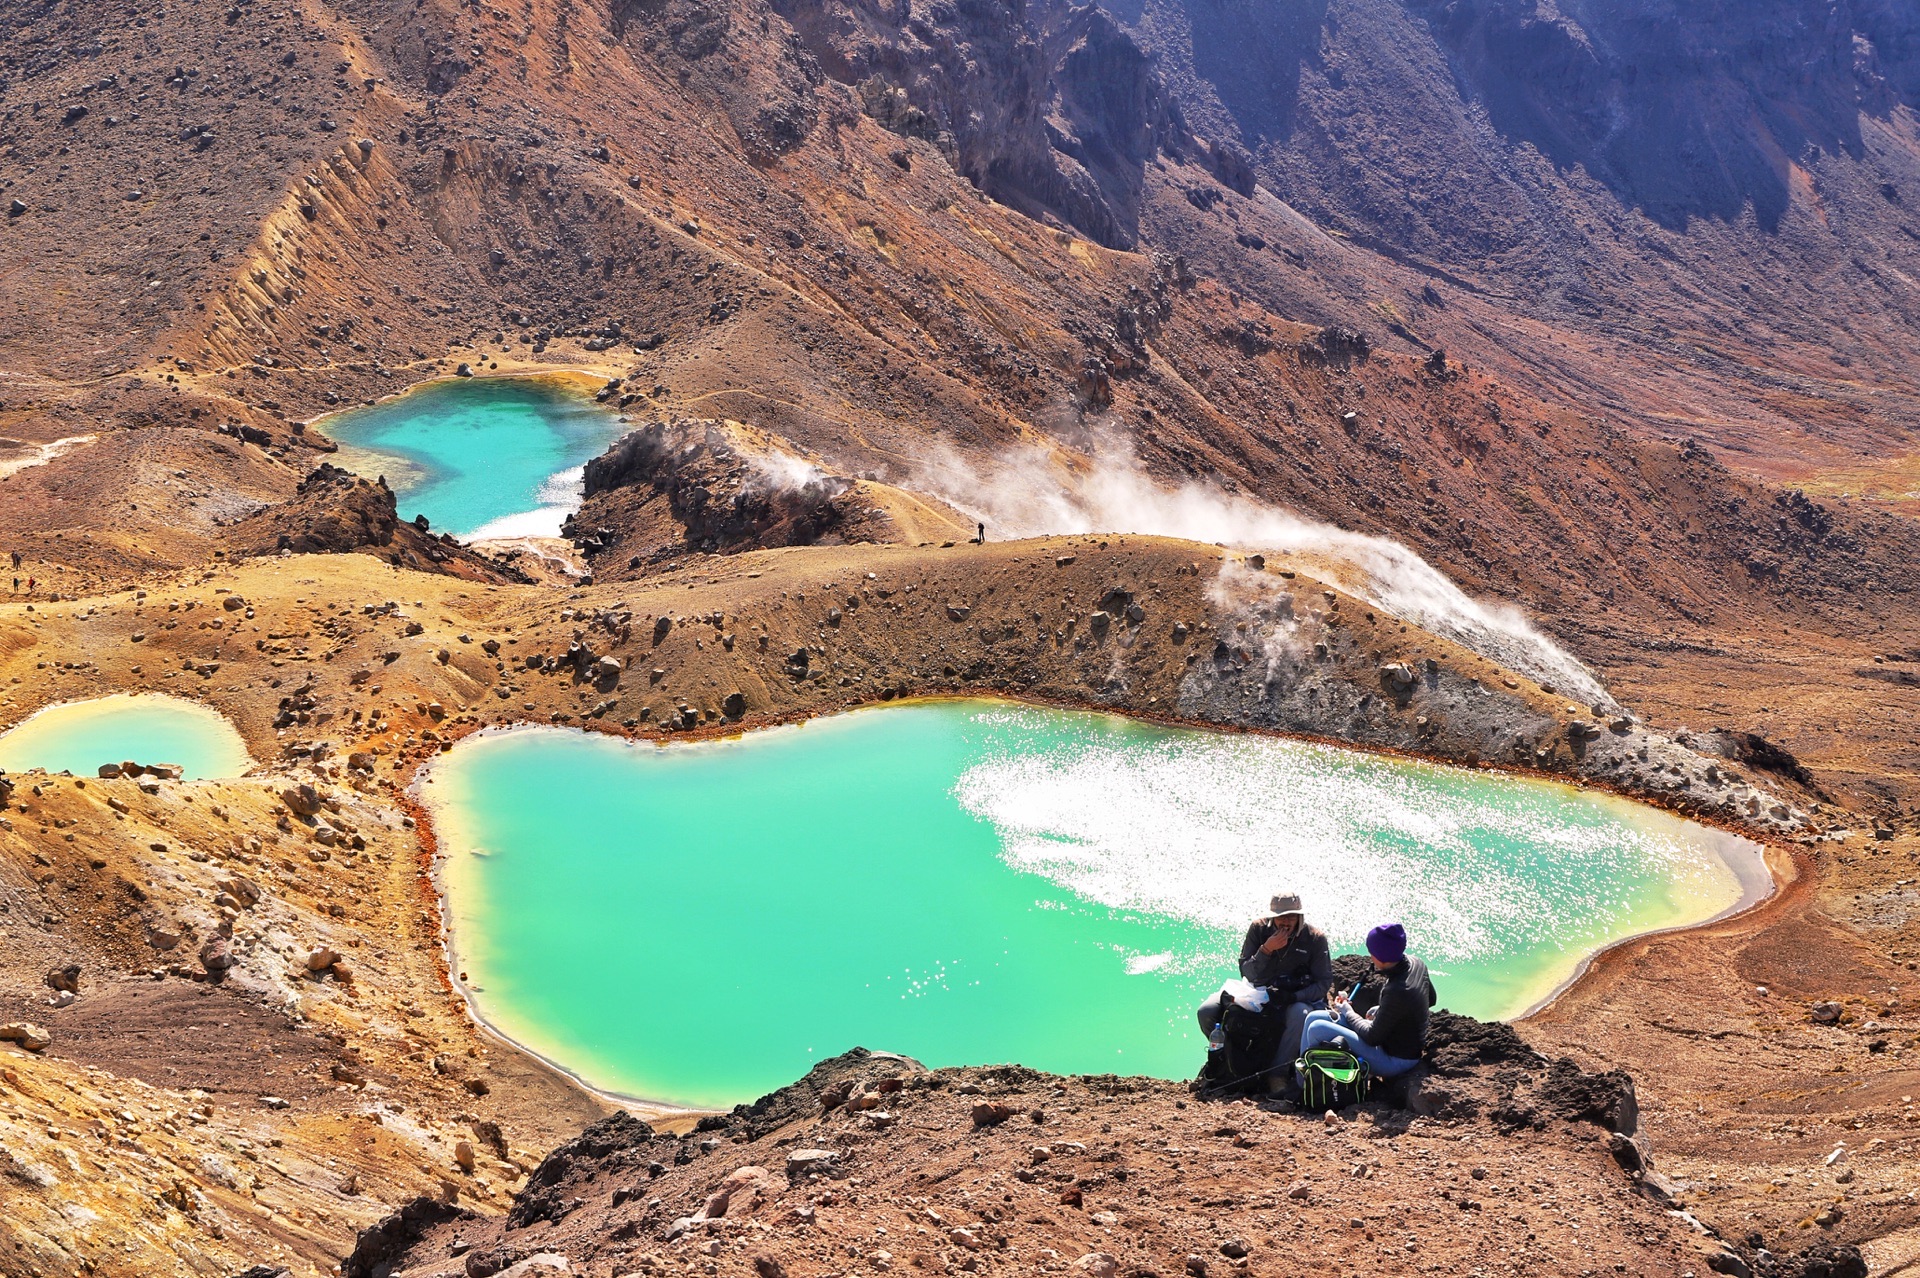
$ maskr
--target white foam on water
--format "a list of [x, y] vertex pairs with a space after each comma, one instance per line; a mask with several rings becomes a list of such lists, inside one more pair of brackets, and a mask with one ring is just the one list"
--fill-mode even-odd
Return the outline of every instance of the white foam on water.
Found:
[[[1422, 955], [1450, 961], [1569, 947], [1576, 937], [1625, 922], [1633, 907], [1627, 889], [1651, 873], [1681, 890], [1714, 882], [1714, 853], [1679, 836], [1594, 813], [1587, 800], [1507, 778], [1462, 778], [1304, 743], [1248, 737], [1062, 746], [1031, 753], [994, 755], [964, 771], [953, 791], [962, 807], [997, 828], [1004, 860], [1100, 905], [1238, 931], [1275, 890], [1302, 893], [1311, 919], [1339, 943], [1356, 944], [1375, 923], [1397, 919], [1406, 925]], [[1523, 868], [1502, 862], [1499, 845], [1530, 847], [1536, 858]], [[1189, 955], [1160, 963], [1183, 969]]]
[[553, 506], [542, 506], [533, 510], [515, 513], [494, 519], [460, 536], [465, 541], [497, 540], [528, 537], [557, 538], [566, 517], [577, 507]]
[[556, 504], [577, 510], [584, 496], [584, 464], [556, 472], [545, 480], [536, 494], [536, 499], [545, 504]]
[[488, 522], [462, 536], [466, 541], [489, 540], [522, 537], [559, 537], [566, 518], [580, 508], [584, 497], [584, 465], [559, 471], [545, 479], [535, 493], [537, 509], [505, 515]]

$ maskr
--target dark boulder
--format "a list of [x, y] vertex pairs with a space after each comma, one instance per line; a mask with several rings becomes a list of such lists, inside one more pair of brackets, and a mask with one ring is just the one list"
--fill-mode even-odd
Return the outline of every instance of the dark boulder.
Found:
[[659, 1158], [659, 1146], [670, 1150], [679, 1143], [674, 1137], [657, 1136], [649, 1125], [623, 1112], [594, 1123], [576, 1137], [552, 1151], [530, 1175], [507, 1218], [508, 1229], [519, 1229], [538, 1221], [559, 1222], [580, 1204], [569, 1180], [576, 1164], [601, 1169], [644, 1171], [647, 1165]]
[[410, 1247], [432, 1228], [448, 1221], [473, 1219], [474, 1213], [464, 1208], [422, 1195], [413, 1199], [380, 1221], [360, 1231], [353, 1249], [341, 1263], [340, 1278], [382, 1278], [400, 1263]]

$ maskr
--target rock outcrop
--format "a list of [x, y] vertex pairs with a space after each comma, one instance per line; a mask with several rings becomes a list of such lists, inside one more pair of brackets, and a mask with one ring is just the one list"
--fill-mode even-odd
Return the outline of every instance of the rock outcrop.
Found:
[[[672, 1135], [622, 1114], [595, 1124], [553, 1152], [530, 1176], [504, 1218], [477, 1219], [418, 1202], [366, 1232], [341, 1272], [351, 1278], [387, 1271], [464, 1278], [543, 1272], [653, 1272], [728, 1255], [757, 1275], [828, 1272], [852, 1259], [875, 1271], [1156, 1273], [1155, 1259], [1171, 1256], [1191, 1275], [1277, 1265], [1306, 1272], [1387, 1230], [1420, 1228], [1417, 1250], [1426, 1267], [1464, 1273], [1478, 1253], [1524, 1251], [1540, 1273], [1571, 1265], [1592, 1232], [1527, 1223], [1525, 1184], [1543, 1176], [1568, 1203], [1605, 1193], [1612, 1227], [1627, 1218], [1644, 1253], [1622, 1262], [1628, 1273], [1707, 1267], [1707, 1257], [1730, 1253], [1672, 1213], [1637, 1123], [1631, 1079], [1542, 1057], [1512, 1027], [1441, 1013], [1432, 1034], [1432, 1066], [1407, 1108], [1379, 1099], [1335, 1115], [1297, 1115], [1281, 1102], [1195, 1102], [1185, 1084], [1110, 1075], [1057, 1076], [1014, 1065], [929, 1071], [913, 1060], [857, 1050], [821, 1063], [795, 1084]], [[1350, 1221], [1340, 1230], [1289, 1230], [1285, 1244], [1268, 1235], [1281, 1207]], [[1854, 1274], [1858, 1251], [1821, 1242], [1819, 1256], [1842, 1267], [1791, 1273]], [[1402, 1272], [1399, 1260], [1381, 1260], [1379, 1272]]]
[[1790, 756], [1748, 733], [1663, 732], [1609, 704], [1605, 693], [1586, 703], [1546, 670], [1496, 672], [1469, 650], [1430, 634], [1407, 644], [1397, 624], [1370, 606], [1353, 606], [1336, 592], [1313, 590], [1290, 568], [1249, 559], [1223, 578], [1217, 597], [1233, 619], [1204, 644], [1180, 636], [1188, 655], [1177, 704], [1183, 718], [1320, 736], [1332, 726], [1345, 741], [1477, 764], [1511, 765], [1590, 778], [1678, 810], [1784, 835], [1807, 828], [1809, 802], [1822, 796]]
[[[1143, 166], [1157, 153], [1211, 155], [1187, 129], [1140, 46], [1097, 6], [947, 0], [922, 8], [881, 0], [776, 0], [775, 6], [829, 76], [854, 88], [867, 114], [892, 132], [933, 144], [959, 172], [987, 195], [1033, 216], [1055, 219], [1110, 247], [1133, 248], [1138, 241]], [[1251, 171], [1223, 151], [1219, 169], [1250, 191]]]
[[230, 540], [240, 555], [265, 555], [287, 550], [297, 554], [349, 552], [366, 548], [387, 548], [393, 543], [401, 525], [394, 496], [383, 480], [370, 481], [324, 462], [302, 480], [293, 497], [284, 504], [260, 512], [230, 529]]
[[523, 580], [515, 569], [469, 551], [446, 535], [433, 536], [424, 517], [411, 522], [399, 518], [395, 495], [382, 479], [371, 481], [324, 461], [303, 480], [289, 500], [263, 508], [225, 530], [224, 542], [235, 557], [256, 557], [281, 553], [300, 554], [367, 553], [399, 566], [486, 581]]
[[757, 549], [828, 544], [954, 540], [973, 533], [960, 515], [925, 498], [877, 482], [838, 475], [785, 449], [782, 442], [736, 423], [705, 419], [652, 422], [627, 435], [586, 466], [584, 503], [562, 529], [585, 553], [597, 576], [616, 578], [650, 571], [689, 554], [728, 554]]

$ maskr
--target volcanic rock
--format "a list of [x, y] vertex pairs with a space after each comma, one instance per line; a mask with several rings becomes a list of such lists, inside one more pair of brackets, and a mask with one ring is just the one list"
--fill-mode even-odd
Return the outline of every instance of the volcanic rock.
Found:
[[[895, 542], [935, 530], [950, 537], [965, 521], [938, 503], [870, 480], [855, 480], [798, 458], [784, 440], [734, 423], [702, 418], [652, 422], [628, 434], [586, 467], [584, 503], [562, 529], [602, 571], [639, 572], [689, 552], [731, 554], [754, 549], [838, 542]], [[656, 640], [665, 634], [656, 621]]]
[[836, 1151], [814, 1148], [794, 1150], [787, 1157], [785, 1167], [790, 1178], [809, 1174], [828, 1171], [840, 1162], [840, 1154]]
[[25, 1050], [32, 1052], [44, 1051], [52, 1042], [51, 1036], [37, 1025], [29, 1022], [11, 1022], [0, 1025], [0, 1041], [14, 1042]]
[[997, 1126], [1012, 1117], [1016, 1111], [1014, 1107], [1001, 1102], [979, 1102], [972, 1107], [971, 1116], [973, 1124], [977, 1127]]
[[233, 952], [230, 940], [224, 937], [216, 935], [204, 942], [200, 950], [199, 959], [202, 968], [211, 976], [219, 976], [234, 967], [238, 961]]

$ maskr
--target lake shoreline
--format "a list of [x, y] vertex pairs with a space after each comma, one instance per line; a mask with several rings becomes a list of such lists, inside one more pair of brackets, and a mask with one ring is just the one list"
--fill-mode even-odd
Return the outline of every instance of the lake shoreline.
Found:
[[[118, 757], [97, 759], [91, 764], [51, 768], [36, 764], [18, 769], [21, 774], [36, 771], [92, 778], [99, 767], [132, 759], [147, 764], [183, 764], [190, 780], [229, 780], [248, 775], [259, 767], [237, 726], [229, 716], [199, 701], [162, 692], [146, 690], [77, 698], [40, 705], [11, 725], [0, 725], [0, 757], [7, 757], [10, 748], [18, 751], [23, 733], [31, 743], [36, 733], [61, 737], [86, 733], [127, 712], [178, 717], [174, 723], [162, 729], [158, 724], [147, 724], [147, 731], [175, 731], [187, 729], [231, 738], [196, 742], [197, 746], [219, 761], [207, 765], [207, 775], [196, 775], [203, 769], [183, 759], [137, 758], [142, 751], [127, 749], [102, 751]], [[177, 747], [160, 747], [164, 753]], [[0, 775], [9, 770], [0, 766]]]
[[443, 869], [447, 859], [441, 853], [435, 804], [418, 792], [421, 779], [415, 776], [395, 796], [396, 804], [413, 819], [417, 845], [417, 873], [425, 889], [422, 895], [432, 908], [441, 942], [437, 965], [445, 985], [473, 1025], [482, 1033], [590, 1096], [651, 1123], [693, 1118], [720, 1111], [680, 1105], [598, 1087], [569, 1067], [513, 1036], [486, 1016], [469, 986], [460, 976], [459, 952], [454, 929], [450, 923]]
[[1524, 1022], [1546, 1011], [1612, 955], [1636, 944], [1656, 938], [1703, 930], [1748, 914], [1778, 899], [1786, 888], [1800, 878], [1783, 879], [1771, 862], [1777, 849], [1759, 840], [1749, 840], [1759, 845], [1759, 852], [1750, 860], [1736, 861], [1723, 855], [1721, 859], [1741, 885], [1742, 893], [1738, 900], [1709, 918], [1682, 925], [1650, 929], [1621, 937], [1583, 957], [1572, 972], [1543, 997], [1509, 1020], [1511, 1024]]
[[573, 368], [529, 367], [527, 371], [511, 370], [476, 371], [471, 377], [461, 377], [456, 374], [439, 373], [411, 383], [401, 389], [354, 405], [329, 407], [327, 411], [303, 419], [298, 423], [306, 430], [319, 430], [330, 442], [339, 442], [325, 432], [325, 421], [356, 411], [392, 404], [432, 388], [491, 381], [550, 382], [590, 398], [594, 383], [604, 384], [610, 375]]
[[376, 473], [390, 484], [402, 518], [426, 517], [434, 528], [448, 530], [463, 544], [509, 537], [556, 537], [568, 516], [578, 509], [585, 464], [633, 429], [624, 413], [594, 398], [601, 381], [584, 374], [557, 371], [545, 373], [495, 373], [429, 378], [392, 395], [311, 418], [303, 425], [334, 446], [336, 463], [369, 479]]
[[[1584, 954], [1572, 970], [1519, 1012], [1499, 1019], [1520, 1023], [1546, 1009], [1572, 989], [1612, 953], [1652, 937], [1699, 930], [1738, 917], [1775, 898], [1785, 879], [1769, 862], [1770, 843], [1745, 830], [1734, 830], [1600, 785], [1584, 784], [1532, 770], [1473, 766], [1396, 751], [1370, 749], [1335, 740], [1231, 725], [1180, 723], [1171, 716], [1124, 712], [1110, 706], [1060, 705], [1041, 698], [995, 694], [938, 694], [887, 701], [875, 701], [823, 714], [800, 715], [778, 722], [669, 734], [526, 721], [483, 727], [477, 735], [492, 737], [539, 731], [603, 737], [666, 749], [670, 744], [713, 745], [733, 743], [775, 728], [800, 728], [812, 720], [845, 718], [858, 712], [917, 704], [968, 703], [1016, 708], [1066, 709], [1097, 714], [1128, 723], [1196, 729], [1212, 735], [1251, 735], [1331, 748], [1348, 753], [1423, 763], [1457, 773], [1482, 773], [1545, 782], [1574, 791], [1588, 790], [1630, 803], [1634, 808], [1676, 817], [1720, 835], [1735, 834], [1755, 849], [1744, 857], [1724, 838], [1710, 840], [1712, 852], [1740, 890], [1737, 899], [1704, 919], [1628, 932]], [[515, 1037], [483, 1012], [473, 991], [459, 979], [459, 947], [443, 871], [450, 861], [437, 848], [427, 868], [448, 960], [448, 982], [477, 1025], [560, 1072], [599, 1098], [662, 1116], [688, 1115], [713, 1111], [598, 1086], [544, 1052]], [[424, 831], [440, 817], [440, 806], [422, 787], [436, 754], [410, 770], [407, 792]], [[477, 734], [463, 731], [460, 741]]]

